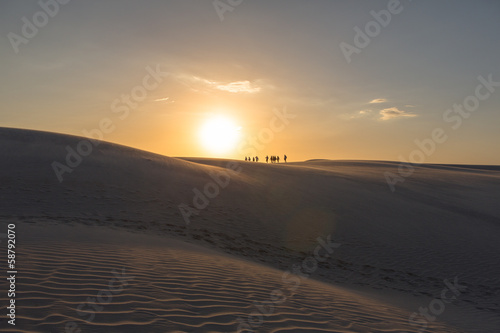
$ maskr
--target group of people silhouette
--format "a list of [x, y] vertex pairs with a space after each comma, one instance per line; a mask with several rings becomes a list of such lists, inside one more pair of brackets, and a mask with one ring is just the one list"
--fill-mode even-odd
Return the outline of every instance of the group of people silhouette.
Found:
[[[272, 163], [279, 163], [280, 161], [280, 157], [276, 155], [271, 155], [273, 156], [266, 156], [265, 158], [267, 164], [270, 160], [271, 162]], [[245, 157], [245, 161], [259, 162], [259, 157], [257, 156], [253, 157]], [[287, 161], [287, 155], [284, 155], [283, 159], [286, 164]]]
[[254, 157], [245, 157], [245, 161], [247, 161], [258, 162], [259, 160], [258, 156]]

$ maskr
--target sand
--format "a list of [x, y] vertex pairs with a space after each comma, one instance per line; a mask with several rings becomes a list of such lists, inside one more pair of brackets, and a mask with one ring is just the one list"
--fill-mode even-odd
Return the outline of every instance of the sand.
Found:
[[[239, 331], [275, 332], [498, 332], [500, 325], [500, 207], [500, 166], [422, 165], [392, 192], [385, 181], [384, 172], [397, 172], [398, 163], [382, 161], [340, 161], [316, 160], [276, 165], [216, 159], [172, 158], [109, 143], [101, 143], [59, 182], [52, 167], [54, 161], [65, 162], [66, 146], [77, 147], [82, 138], [43, 132], [2, 128], [0, 132], [1, 225], [3, 233], [8, 223], [16, 223], [18, 230], [18, 313], [16, 329], [20, 332], [87, 332], [235, 332]], [[133, 277], [116, 295], [109, 289], [110, 281], [122, 270]], [[324, 261], [313, 261], [315, 250], [329, 239], [336, 246]], [[93, 319], [85, 302], [88, 297], [97, 299], [100, 291], [103, 297], [112, 293], [108, 304], [95, 304]], [[413, 314], [431, 305], [439, 314], [428, 320]], [[178, 207], [197, 209], [197, 214], [186, 218]], [[442, 293], [450, 285], [458, 285], [460, 290], [449, 290], [444, 294], [450, 302], [443, 302]], [[287, 300], [279, 303], [272, 298], [281, 291]], [[12, 326], [2, 322], [0, 331], [12, 332]], [[207, 189], [205, 200], [192, 201]], [[0, 301], [7, 305], [6, 293], [2, 292]], [[295, 268], [298, 275], [283, 274]]]

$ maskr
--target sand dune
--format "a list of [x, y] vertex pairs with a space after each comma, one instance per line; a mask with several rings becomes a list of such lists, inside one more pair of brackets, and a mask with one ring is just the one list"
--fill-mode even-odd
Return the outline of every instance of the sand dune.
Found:
[[[243, 324], [260, 306], [265, 308], [265, 315], [253, 316], [252, 322], [258, 332], [418, 332], [416, 328], [409, 326], [406, 312], [337, 287], [307, 279], [302, 281], [298, 287], [283, 280], [281, 272], [277, 270], [195, 246], [183, 244], [169, 238], [130, 234], [102, 227], [92, 227], [52, 225], [46, 226], [24, 226], [19, 229], [23, 233], [22, 241], [30, 244], [22, 246], [22, 254], [19, 258], [22, 277], [19, 282], [22, 287], [18, 297], [23, 303], [18, 309], [24, 332], [64, 332], [68, 326], [70, 331], [95, 332], [237, 332], [248, 332]], [[432, 323], [431, 328], [435, 331], [456, 332], [452, 328]], [[275, 303], [271, 300], [274, 289], [283, 293]], [[53, 235], [65, 235], [65, 239], [55, 240]]]
[[[411, 314], [440, 296], [445, 280], [457, 279], [466, 289], [429, 325], [428, 332], [454, 332], [453, 327], [466, 332], [497, 332], [500, 327], [500, 271], [499, 262], [500, 218], [500, 167], [493, 166], [421, 165], [391, 193], [385, 181], [384, 172], [397, 172], [398, 163], [379, 161], [340, 161], [314, 160], [284, 165], [237, 162], [231, 166], [242, 171], [237, 174], [227, 170], [229, 161], [217, 159], [171, 158], [108, 143], [101, 143], [59, 182], [52, 167], [54, 161], [64, 162], [68, 146], [76, 147], [82, 138], [50, 133], [0, 128], [1, 221], [16, 221], [26, 235], [18, 257], [25, 276], [20, 281], [24, 312], [18, 316], [22, 332], [59, 332], [66, 324], [73, 321], [84, 331], [107, 332], [228, 332], [237, 330], [239, 317], [243, 318], [256, 309], [254, 302], [269, 300], [270, 291], [283, 288], [282, 273], [312, 254], [320, 239], [331, 237], [339, 246], [328, 260], [320, 263], [311, 275], [290, 298], [254, 329], [263, 332], [418, 332], [419, 326], [408, 325]], [[111, 269], [125, 269], [136, 278], [101, 311], [90, 324], [74, 310], [87, 297], [93, 297], [108, 284]], [[184, 204], [194, 207], [193, 197], [217, 176], [230, 172], [230, 183], [186, 224], [178, 206]], [[128, 230], [137, 236], [118, 237], [120, 230]], [[70, 230], [78, 230], [83, 234], [71, 237]]]

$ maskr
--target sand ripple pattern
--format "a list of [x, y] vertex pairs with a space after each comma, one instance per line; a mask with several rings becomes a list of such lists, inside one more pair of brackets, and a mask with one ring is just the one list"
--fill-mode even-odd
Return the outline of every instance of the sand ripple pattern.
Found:
[[[91, 243], [40, 242], [24, 246], [19, 258], [17, 332], [66, 332], [65, 326], [72, 322], [83, 332], [236, 332], [239, 324], [238, 318], [246, 322], [249, 314], [257, 310], [254, 302], [271, 301], [270, 294], [275, 289], [282, 290], [288, 298], [284, 303], [276, 305], [270, 314], [262, 317], [262, 324], [255, 326], [255, 332], [418, 332], [407, 324], [408, 313], [371, 301], [338, 288], [310, 280], [303, 280], [298, 288], [293, 293], [282, 278], [282, 272], [222, 255], [165, 247], [102, 245]], [[100, 311], [96, 311], [92, 321], [87, 321], [89, 313], [79, 312], [77, 307], [91, 298], [96, 298], [100, 290], [109, 290], [109, 283], [114, 277], [113, 270], [133, 277]], [[449, 328], [436, 328], [432, 331], [441, 332], [455, 332]], [[14, 332], [2, 325], [1, 332]], [[91, 309], [86, 305], [82, 311]], [[2, 295], [2, 304], [7, 299]]]

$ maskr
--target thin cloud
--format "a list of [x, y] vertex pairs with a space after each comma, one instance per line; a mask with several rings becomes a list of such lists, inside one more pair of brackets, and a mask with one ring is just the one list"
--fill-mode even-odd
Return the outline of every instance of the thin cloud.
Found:
[[356, 113], [352, 115], [351, 114], [351, 119], [361, 118], [366, 117], [371, 115], [372, 111], [373, 110], [361, 110]]
[[392, 108], [387, 108], [380, 111], [379, 113], [382, 117], [379, 119], [384, 120], [388, 120], [396, 118], [407, 117], [414, 117], [418, 116], [416, 114], [408, 113], [404, 110], [400, 110], [396, 107], [390, 107]]
[[167, 98], [160, 98], [155, 100], [155, 102], [162, 102], [173, 103], [173, 101], [170, 101], [170, 97], [165, 97]]
[[262, 89], [258, 86], [254, 85], [249, 81], [235, 81], [237, 82], [232, 82], [228, 84], [220, 84], [216, 85], [216, 89], [233, 93], [256, 93], [260, 91]]
[[180, 74], [175, 74], [171, 75], [174, 80], [181, 84], [185, 86], [192, 91], [196, 92], [200, 92], [200, 89], [196, 89], [201, 85], [206, 85], [212, 83], [209, 81], [192, 75], [179, 73]]
[[384, 103], [388, 101], [384, 98], [379, 98], [377, 99], [373, 99], [373, 100], [369, 102], [369, 104], [382, 103]]
[[209, 85], [215, 85], [216, 83], [216, 82], [208, 80], [208, 79], [203, 78], [196, 76], [191, 76], [190, 78], [188, 77], [190, 80], [195, 82], [204, 84]]
[[[249, 80], [236, 81], [228, 83], [224, 83], [210, 80], [205, 78], [193, 75], [185, 74], [179, 74], [175, 76], [179, 82], [187, 86], [194, 91], [206, 90], [214, 89], [231, 93], [251, 93], [251, 94], [260, 92], [262, 90], [262, 86], [259, 84], [248, 81]], [[199, 89], [195, 88], [198, 87]]]
[[340, 116], [343, 119], [351, 120], [352, 119], [357, 119], [367, 117], [372, 115], [372, 110], [362, 110], [354, 113], [348, 114], [344, 114]]

